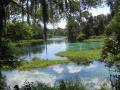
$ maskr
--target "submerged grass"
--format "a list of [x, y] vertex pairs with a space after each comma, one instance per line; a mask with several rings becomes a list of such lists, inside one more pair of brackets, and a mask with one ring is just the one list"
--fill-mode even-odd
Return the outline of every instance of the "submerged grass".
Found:
[[66, 60], [33, 60], [31, 61], [21, 61], [20, 65], [18, 66], [16, 67], [18, 68], [11, 68], [7, 66], [5, 66], [1, 69], [6, 70], [15, 70], [13, 69], [18, 70], [29, 70], [39, 68], [43, 68], [54, 65], [61, 64], [67, 64], [70, 62]]
[[88, 50], [70, 50], [62, 52], [57, 53], [56, 55], [58, 56], [67, 57], [72, 60], [74, 61], [75, 60], [79, 60], [77, 61], [82, 60], [89, 60], [94, 59], [95, 60], [96, 59], [97, 60], [101, 58], [101, 49], [92, 49]]

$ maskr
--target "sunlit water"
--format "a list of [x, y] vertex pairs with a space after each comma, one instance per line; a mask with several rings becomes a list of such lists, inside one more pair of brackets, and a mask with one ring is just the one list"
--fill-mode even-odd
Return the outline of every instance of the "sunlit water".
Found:
[[[110, 74], [117, 74], [119, 73], [114, 73], [114, 68], [112, 68], [112, 71], [107, 67], [105, 63], [97, 61], [94, 61], [86, 65], [84, 65], [72, 63], [65, 65], [56, 65], [52, 66], [42, 69], [35, 69], [28, 71], [20, 71], [16, 70], [12, 71], [2, 71], [2, 73], [5, 77], [6, 75], [6, 81], [7, 85], [12, 87], [15, 85], [19, 85], [20, 87], [26, 83], [24, 82], [40, 82], [50, 86], [54, 86], [55, 83], [61, 80], [69, 80], [77, 78], [80, 78], [84, 84], [89, 84], [90, 87], [98, 88], [98, 89], [102, 86], [104, 86], [111, 87], [110, 78]], [[23, 56], [20, 57], [30, 60], [34, 58], [52, 59], [57, 59], [62, 60], [67, 58], [56, 56], [55, 57], [55, 53], [62, 51], [70, 50], [71, 49], [75, 49], [79, 50], [84, 49], [91, 49], [95, 48], [100, 47], [101, 43], [99, 42], [92, 42], [74, 43], [68, 43], [68, 41], [66, 39], [62, 38], [53, 38], [48, 40], [47, 48], [47, 52], [46, 53], [45, 45], [38, 45], [40, 44], [33, 46], [23, 46], [22, 48], [25, 52]]]
[[73, 49], [81, 50], [82, 49], [91, 49], [95, 48], [100, 47], [101, 43], [102, 42], [90, 42], [74, 43], [68, 43], [67, 39], [64, 37], [60, 37], [58, 38], [54, 38], [48, 39], [47, 48], [47, 50], [45, 44], [41, 44], [43, 45], [39, 44], [30, 46], [22, 46], [21, 48], [24, 53], [24, 54], [21, 55], [21, 59], [22, 58], [26, 60], [31, 60], [35, 58], [42, 59], [57, 60], [63, 60], [67, 58], [63, 57], [57, 56], [55, 54], [59, 52], [68, 50]]

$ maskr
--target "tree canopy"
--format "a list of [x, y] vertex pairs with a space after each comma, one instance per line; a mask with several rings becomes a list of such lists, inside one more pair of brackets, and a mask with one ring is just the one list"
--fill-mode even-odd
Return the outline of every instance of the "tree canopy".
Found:
[[[4, 45], [5, 43], [2, 42], [4, 42], [8, 43], [7, 38], [13, 38], [18, 37], [16, 38], [17, 40], [24, 39], [28, 39], [28, 38], [33, 36], [32, 33], [33, 33], [30, 27], [35, 28], [44, 29], [40, 31], [43, 32], [36, 35], [43, 35], [46, 42], [47, 40], [47, 23], [54, 23], [58, 22], [61, 18], [65, 18], [67, 20], [68, 26], [67, 24], [67, 29], [69, 36], [72, 39], [76, 40], [77, 36], [82, 36], [77, 34], [85, 34], [88, 36], [95, 34], [93, 33], [100, 34], [104, 32], [105, 25], [104, 27], [103, 22], [104, 24], [107, 20], [106, 17], [103, 16], [93, 17], [91, 15], [87, 10], [91, 7], [95, 7], [99, 5], [105, 1], [103, 0], [1, 0], [0, 3], [0, 43], [3, 43], [0, 47], [4, 47], [8, 48], [7, 45], [8, 44]], [[19, 21], [17, 20], [21, 20], [21, 22], [17, 22], [13, 24], [12, 23], [14, 20]], [[0, 56], [2, 57], [3, 52], [2, 54], [3, 49], [1, 48], [0, 52], [1, 52]], [[100, 33], [97, 33], [94, 31], [98, 29], [99, 28], [97, 27], [101, 27], [100, 30], [96, 31]], [[8, 25], [9, 29], [7, 28], [7, 24], [10, 24]], [[42, 23], [43, 25], [45, 27], [42, 27]], [[101, 18], [105, 17], [104, 18], [104, 19]], [[27, 24], [25, 22], [26, 20]], [[96, 22], [97, 24], [97, 25], [95, 24]], [[14, 30], [15, 28], [16, 30], [16, 31]], [[22, 28], [21, 26], [22, 24]]]

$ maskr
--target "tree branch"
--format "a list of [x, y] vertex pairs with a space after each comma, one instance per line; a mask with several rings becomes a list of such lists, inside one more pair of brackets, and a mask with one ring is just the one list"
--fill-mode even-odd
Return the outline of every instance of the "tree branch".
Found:
[[13, 0], [10, 0], [10, 2], [16, 5], [21, 8], [22, 8], [22, 6], [18, 4], [18, 3]]

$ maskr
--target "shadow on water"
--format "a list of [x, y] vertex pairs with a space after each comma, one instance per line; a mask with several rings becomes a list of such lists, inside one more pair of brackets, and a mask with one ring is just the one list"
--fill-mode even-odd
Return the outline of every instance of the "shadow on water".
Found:
[[41, 53], [45, 48], [45, 46], [44, 45], [38, 46], [40, 45], [22, 45], [24, 46], [20, 46], [21, 51], [22, 51], [20, 55], [31, 55], [31, 53], [37, 54], [35, 53]]

